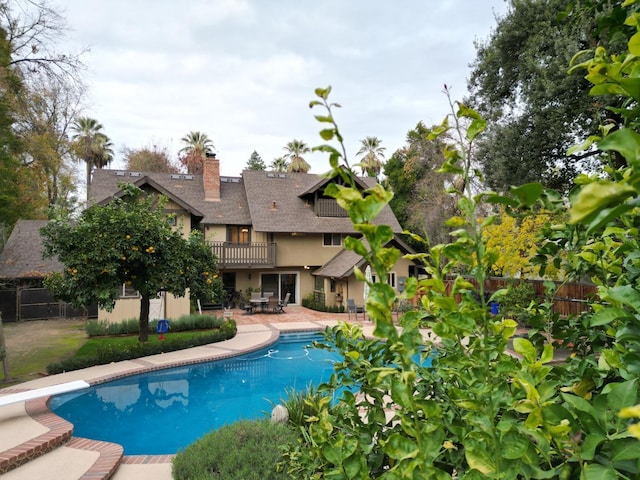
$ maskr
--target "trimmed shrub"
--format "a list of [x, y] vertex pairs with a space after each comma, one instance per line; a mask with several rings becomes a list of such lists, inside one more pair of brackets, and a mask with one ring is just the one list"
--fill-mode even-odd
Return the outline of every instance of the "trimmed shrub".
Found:
[[108, 363], [133, 359], [156, 354], [169, 352], [222, 341], [234, 337], [237, 331], [236, 323], [232, 319], [225, 322], [217, 329], [208, 334], [186, 339], [169, 339], [160, 343], [144, 343], [138, 342], [134, 345], [123, 348], [119, 348], [109, 345], [99, 349], [95, 356], [75, 357], [48, 365], [47, 371], [50, 375]]
[[[89, 337], [101, 336], [130, 335], [139, 333], [139, 319], [128, 319], [121, 322], [113, 322], [92, 320], [88, 322], [85, 328]], [[175, 320], [170, 320], [170, 331], [177, 332], [184, 331], [214, 329], [220, 328], [224, 322], [224, 318], [203, 314], [193, 314], [189, 315], [184, 315]], [[149, 332], [156, 332], [157, 320], [149, 321]]]
[[214, 479], [237, 480], [266, 480], [293, 479], [287, 473], [275, 471], [282, 458], [282, 447], [297, 441], [298, 435], [291, 427], [281, 424], [273, 424], [268, 420], [262, 419], [255, 421], [240, 421], [211, 432], [179, 452], [173, 460], [172, 475], [175, 480], [207, 480]]

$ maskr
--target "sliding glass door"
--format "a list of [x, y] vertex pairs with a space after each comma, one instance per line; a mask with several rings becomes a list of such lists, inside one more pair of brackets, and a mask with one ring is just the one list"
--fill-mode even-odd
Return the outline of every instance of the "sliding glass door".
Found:
[[270, 273], [261, 275], [261, 281], [262, 291], [274, 292], [282, 301], [287, 293], [290, 293], [289, 303], [298, 303], [297, 287], [298, 283], [298, 273]]

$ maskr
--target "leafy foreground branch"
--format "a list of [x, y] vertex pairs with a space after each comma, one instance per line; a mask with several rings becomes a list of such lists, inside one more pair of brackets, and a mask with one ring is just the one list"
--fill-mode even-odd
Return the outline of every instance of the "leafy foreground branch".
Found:
[[[453, 229], [452, 242], [431, 247], [429, 253], [415, 257], [425, 263], [428, 279], [408, 279], [400, 299], [385, 282], [369, 283], [370, 293], [365, 306], [375, 326], [373, 339], [366, 339], [359, 325], [341, 324], [328, 331], [326, 348], [334, 348], [343, 355], [330, 381], [319, 389], [341, 398], [333, 403], [330, 395], [309, 400], [314, 415], [308, 417], [299, 442], [290, 445], [280, 467], [297, 478], [365, 479], [374, 478], [459, 478], [469, 479], [556, 478], [589, 479], [639, 478], [640, 472], [640, 431], [627, 417], [638, 416], [640, 357], [640, 246], [638, 240], [640, 177], [640, 135], [633, 130], [638, 126], [635, 95], [640, 91], [640, 62], [634, 57], [613, 61], [596, 52], [596, 56], [583, 65], [592, 73], [587, 78], [607, 84], [593, 93], [610, 93], [631, 90], [627, 125], [597, 141], [600, 149], [625, 156], [627, 167], [605, 172], [611, 179], [582, 178], [571, 208], [571, 224], [548, 226], [537, 261], [543, 266], [560, 263], [569, 274], [589, 274], [600, 287], [599, 296], [607, 304], [592, 304], [592, 310], [578, 318], [562, 319], [554, 317], [549, 306], [539, 306], [535, 313], [551, 337], [571, 324], [577, 339], [594, 339], [586, 348], [577, 349], [565, 364], [553, 364], [554, 346], [533, 330], [528, 338], [515, 337], [516, 321], [491, 315], [488, 303], [506, 293], [500, 290], [486, 299], [484, 283], [498, 254], [486, 246], [483, 231], [497, 218], [478, 214], [480, 205], [491, 203], [506, 206], [511, 212], [536, 210], [559, 211], [559, 196], [537, 184], [523, 185], [504, 197], [491, 192], [473, 193], [468, 185], [472, 174], [471, 147], [486, 125], [477, 113], [461, 104], [452, 105], [451, 126], [447, 118], [432, 134], [434, 138], [452, 129], [459, 143], [447, 146], [441, 171], [461, 177], [464, 190], [449, 190], [457, 199], [458, 214], [446, 222]], [[359, 192], [342, 149], [323, 144], [315, 149], [329, 153], [333, 185], [326, 190], [345, 208], [362, 239], [348, 239], [344, 244], [371, 264], [378, 279], [384, 279], [401, 253], [385, 246], [393, 235], [388, 227], [371, 223], [392, 195], [379, 185]], [[328, 99], [331, 89], [317, 89], [311, 106], [324, 108], [327, 113], [315, 117], [324, 124], [322, 139], [343, 142]], [[419, 297], [423, 309], [403, 314], [396, 327], [391, 311], [396, 301]], [[429, 325], [432, 335], [424, 338], [420, 325]], [[475, 281], [471, 282], [456, 273], [469, 272]], [[452, 287], [447, 290], [444, 277], [454, 278]], [[357, 278], [367, 282], [362, 271], [355, 269]], [[507, 353], [510, 343], [520, 357]], [[432, 359], [431, 366], [415, 357]]]

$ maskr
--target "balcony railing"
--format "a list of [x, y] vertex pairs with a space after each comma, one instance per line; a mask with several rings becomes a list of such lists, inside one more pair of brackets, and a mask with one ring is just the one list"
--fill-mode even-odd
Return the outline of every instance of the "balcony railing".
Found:
[[348, 215], [347, 211], [338, 204], [336, 199], [319, 198], [316, 202], [315, 207], [315, 212], [317, 216], [322, 217], [347, 217]]
[[275, 267], [276, 262], [276, 245], [274, 242], [264, 243], [253, 243], [249, 244], [243, 243], [219, 242], [208, 242], [212, 249], [212, 252], [218, 257], [218, 267], [222, 269], [229, 268]]

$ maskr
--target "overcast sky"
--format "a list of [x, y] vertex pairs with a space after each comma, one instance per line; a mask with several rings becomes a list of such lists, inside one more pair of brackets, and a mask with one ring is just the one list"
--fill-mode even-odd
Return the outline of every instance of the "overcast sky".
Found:
[[[191, 131], [203, 131], [213, 140], [223, 175], [238, 176], [255, 149], [267, 164], [284, 153], [283, 146], [292, 139], [301, 139], [311, 146], [322, 143], [318, 133], [320, 127], [308, 106], [316, 87], [333, 86], [331, 100], [343, 106], [334, 113], [346, 142], [350, 162], [355, 164], [359, 141], [367, 136], [378, 136], [386, 150], [386, 158], [405, 144], [406, 133], [420, 121], [428, 125], [440, 123], [450, 109], [442, 91], [444, 83], [451, 87], [454, 101], [465, 97], [469, 65], [475, 58], [474, 40], [485, 40], [495, 26], [495, 17], [507, 12], [504, 0], [80, 0], [52, 0], [71, 28], [63, 44], [73, 50], [90, 49], [86, 56], [88, 93], [86, 115], [99, 120], [115, 146], [116, 160], [111, 168], [122, 168], [122, 148], [166, 147], [174, 159], [182, 146], [180, 139]], [[316, 152], [306, 157], [316, 174], [328, 170], [328, 158]]]

